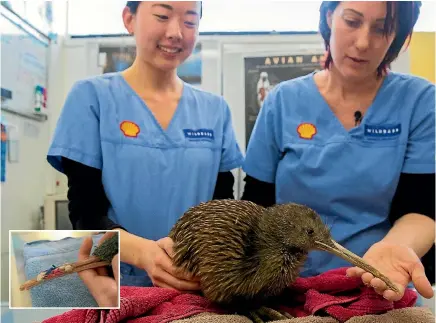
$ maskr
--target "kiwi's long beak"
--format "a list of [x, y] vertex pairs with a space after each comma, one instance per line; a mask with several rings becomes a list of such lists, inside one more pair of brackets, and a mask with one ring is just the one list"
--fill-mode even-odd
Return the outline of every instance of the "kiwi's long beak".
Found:
[[320, 241], [316, 241], [316, 249], [326, 251], [335, 255], [366, 271], [370, 273], [374, 276], [382, 280], [389, 288], [397, 293], [400, 293], [399, 289], [395, 285], [390, 279], [381, 273], [376, 269], [360, 257], [345, 248], [333, 240], [332, 241], [333, 247]]

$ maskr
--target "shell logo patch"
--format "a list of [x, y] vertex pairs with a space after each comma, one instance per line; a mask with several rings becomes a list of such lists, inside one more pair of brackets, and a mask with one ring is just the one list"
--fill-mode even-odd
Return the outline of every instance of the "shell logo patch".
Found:
[[312, 139], [315, 134], [317, 133], [317, 129], [316, 128], [313, 124], [309, 123], [302, 123], [297, 127], [297, 131], [301, 139]]
[[120, 128], [123, 133], [126, 137], [137, 137], [140, 132], [140, 129], [138, 125], [133, 122], [129, 121], [124, 121], [120, 124]]

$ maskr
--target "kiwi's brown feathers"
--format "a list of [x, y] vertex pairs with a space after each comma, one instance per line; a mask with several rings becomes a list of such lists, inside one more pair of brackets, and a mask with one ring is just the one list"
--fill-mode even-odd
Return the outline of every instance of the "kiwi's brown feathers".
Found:
[[118, 233], [116, 233], [102, 242], [100, 245], [95, 248], [92, 254], [94, 256], [95, 256], [99, 257], [102, 261], [106, 261], [110, 263], [115, 256], [118, 252]]
[[[308, 250], [303, 250], [297, 246], [293, 249], [287, 242], [285, 236], [301, 236], [301, 231], [286, 224], [280, 217], [287, 217], [276, 207], [266, 209], [249, 201], [233, 200], [213, 200], [191, 208], [181, 217], [171, 231], [169, 236], [174, 240], [174, 264], [200, 278], [203, 294], [209, 299], [215, 302], [223, 304], [241, 303], [243, 300], [250, 303], [256, 300], [261, 301], [269, 297], [277, 295], [297, 278], [299, 270], [306, 258]], [[295, 212], [308, 210], [303, 207], [295, 207]], [[287, 231], [294, 230], [295, 235]]]

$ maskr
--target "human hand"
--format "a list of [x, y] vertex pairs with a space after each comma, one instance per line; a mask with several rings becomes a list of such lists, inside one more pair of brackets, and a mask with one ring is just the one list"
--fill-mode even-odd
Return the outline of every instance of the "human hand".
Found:
[[366, 253], [363, 258], [371, 265], [378, 269], [382, 273], [388, 277], [400, 290], [400, 294], [388, 289], [385, 283], [364, 270], [356, 267], [348, 268], [347, 275], [351, 277], [360, 277], [365, 284], [373, 287], [375, 291], [386, 299], [392, 301], [399, 301], [403, 296], [408, 284], [412, 281], [416, 289], [423, 297], [428, 298], [433, 297], [433, 290], [430, 283], [426, 277], [424, 267], [419, 258], [412, 249], [402, 245], [382, 241], [373, 245]]
[[184, 272], [180, 269], [175, 267], [172, 262], [171, 258], [173, 255], [173, 242], [171, 238], [166, 237], [156, 241], [147, 241], [148, 245], [143, 247], [147, 252], [143, 254], [143, 259], [141, 262], [143, 267], [147, 272], [152, 281], [155, 286], [174, 289], [187, 292], [200, 290], [200, 285], [199, 280]]
[[[100, 307], [118, 307], [118, 296], [119, 264], [119, 253], [112, 260], [112, 268], [115, 279], [108, 276], [107, 268], [103, 267], [93, 268], [95, 269], [89, 269], [78, 272], [78, 274]], [[78, 260], [86, 260], [90, 256], [93, 243], [91, 237], [84, 238], [84, 240], [79, 251]], [[118, 232], [106, 232], [99, 241], [99, 245], [114, 234]]]

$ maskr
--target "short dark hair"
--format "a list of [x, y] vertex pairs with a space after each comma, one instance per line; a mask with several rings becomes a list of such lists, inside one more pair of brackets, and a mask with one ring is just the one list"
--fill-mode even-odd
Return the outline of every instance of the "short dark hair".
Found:
[[142, 2], [140, 1], [127, 1], [126, 5], [129, 9], [132, 14], [136, 14], [140, 3]]
[[[413, 29], [418, 19], [420, 13], [421, 1], [387, 1], [387, 15], [384, 26], [384, 33], [385, 37], [393, 31], [397, 33], [386, 55], [377, 70], [377, 75], [380, 76], [384, 73], [393, 61], [397, 58], [407, 39], [409, 45], [413, 31]], [[323, 1], [320, 7], [320, 11], [319, 30], [324, 41], [327, 52], [327, 56], [323, 67], [328, 68], [332, 65], [332, 57], [330, 51], [330, 43], [331, 31], [327, 21], [327, 14], [329, 11], [333, 12], [341, 1]]]
[[[137, 11], [140, 3], [142, 2], [140, 1], [127, 1], [126, 6], [131, 10], [129, 11], [133, 14], [136, 14]], [[200, 20], [202, 17], [202, 3], [200, 0]]]

